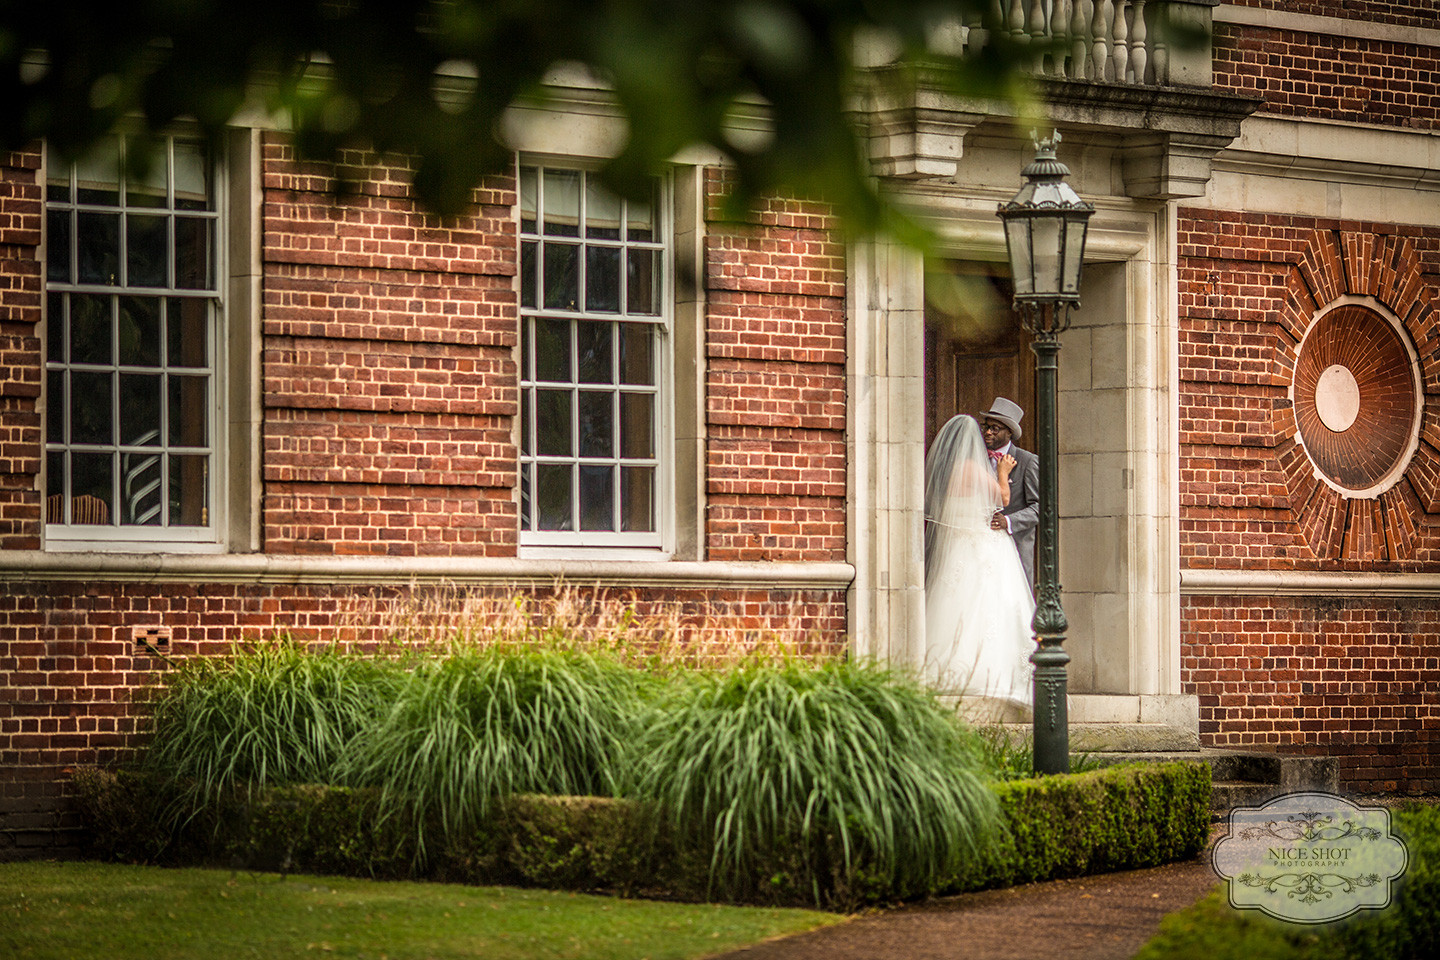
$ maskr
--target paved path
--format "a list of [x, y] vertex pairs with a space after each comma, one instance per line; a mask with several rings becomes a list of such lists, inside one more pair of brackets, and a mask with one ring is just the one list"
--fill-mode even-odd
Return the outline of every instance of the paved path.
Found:
[[856, 919], [841, 925], [764, 943], [722, 955], [725, 960], [975, 960], [1034, 960], [1038, 958], [1076, 958], [1080, 960], [1128, 960], [1154, 935], [1163, 916], [1194, 904], [1220, 882], [1210, 865], [1207, 851], [1200, 859], [1148, 869], [1084, 877], [962, 895]]

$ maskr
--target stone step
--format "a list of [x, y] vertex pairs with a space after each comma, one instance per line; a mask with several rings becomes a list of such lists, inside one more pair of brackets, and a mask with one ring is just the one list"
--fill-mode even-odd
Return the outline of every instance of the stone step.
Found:
[[1091, 755], [1108, 763], [1143, 761], [1201, 760], [1210, 764], [1212, 776], [1212, 812], [1222, 814], [1237, 806], [1257, 806], [1281, 794], [1311, 790], [1333, 792], [1338, 791], [1338, 764], [1334, 758], [1294, 756], [1208, 748], [1194, 751], [1135, 752], [1105, 752]]
[[[1107, 753], [1147, 754], [1159, 752], [1197, 752], [1200, 748], [1198, 732], [1163, 723], [1109, 722], [1071, 722], [1068, 726], [1070, 751], [1073, 755]], [[1032, 725], [1028, 722], [1004, 722], [997, 725], [1012, 743], [1028, 744], [1032, 735]]]

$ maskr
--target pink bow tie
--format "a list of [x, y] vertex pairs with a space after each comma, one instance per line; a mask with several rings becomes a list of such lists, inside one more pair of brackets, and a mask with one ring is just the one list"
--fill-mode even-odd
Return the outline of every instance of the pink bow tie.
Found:
[[1003, 456], [1002, 451], [996, 450], [990, 450], [988, 452], [990, 460], [998, 463]]

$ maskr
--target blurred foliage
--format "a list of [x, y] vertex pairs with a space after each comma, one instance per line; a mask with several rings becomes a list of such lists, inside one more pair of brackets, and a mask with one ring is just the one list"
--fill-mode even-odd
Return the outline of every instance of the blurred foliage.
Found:
[[[980, 52], [941, 54], [958, 23], [980, 23], [1000, 8], [986, 0], [252, 0], [241, 4], [219, 0], [57, 0], [0, 0], [0, 146], [13, 149], [43, 137], [70, 159], [123, 125], [156, 134], [182, 118], [196, 121], [212, 138], [240, 114], [257, 108], [293, 128], [302, 157], [334, 162], [345, 149], [366, 149], [415, 157], [415, 193], [430, 209], [449, 214], [465, 209], [480, 178], [510, 163], [502, 122], [514, 105], [544, 100], [543, 79], [557, 65], [578, 65], [609, 86], [628, 125], [628, 140], [602, 173], [611, 188], [628, 195], [684, 148], [701, 145], [719, 152], [735, 169], [732, 213], [769, 194], [831, 201], [851, 230], [902, 228], [869, 177], [855, 105], [878, 84], [913, 84], [917, 77], [962, 95], [1019, 99], [1023, 67], [1036, 52], [997, 30]], [[883, 71], [866, 68], [860, 51], [885, 50]], [[736, 134], [760, 118], [768, 133]]]

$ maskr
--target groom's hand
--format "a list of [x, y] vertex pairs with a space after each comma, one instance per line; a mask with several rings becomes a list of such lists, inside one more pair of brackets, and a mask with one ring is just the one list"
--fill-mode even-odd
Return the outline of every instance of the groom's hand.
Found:
[[1008, 532], [1009, 528], [1007, 519], [1002, 512], [996, 511], [992, 516], [990, 520], [990, 529]]

